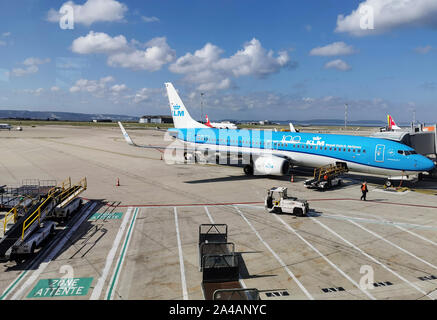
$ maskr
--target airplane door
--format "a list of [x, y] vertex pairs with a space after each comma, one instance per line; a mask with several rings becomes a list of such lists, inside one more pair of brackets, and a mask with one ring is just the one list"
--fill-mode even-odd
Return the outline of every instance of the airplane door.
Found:
[[375, 161], [378, 162], [384, 162], [384, 157], [385, 145], [381, 145], [379, 143], [376, 147], [375, 152]]

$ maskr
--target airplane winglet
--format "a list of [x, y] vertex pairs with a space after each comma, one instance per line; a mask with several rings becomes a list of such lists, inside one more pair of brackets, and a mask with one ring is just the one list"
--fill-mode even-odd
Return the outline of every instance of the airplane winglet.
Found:
[[123, 135], [126, 141], [129, 145], [134, 145], [134, 146], [136, 145], [130, 137], [123, 126], [121, 122], [118, 122], [119, 125]]

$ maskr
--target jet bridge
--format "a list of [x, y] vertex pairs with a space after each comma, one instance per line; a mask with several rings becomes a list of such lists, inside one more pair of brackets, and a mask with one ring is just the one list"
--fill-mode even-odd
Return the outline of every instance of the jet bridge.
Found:
[[[428, 131], [424, 131], [423, 126], [421, 125], [417, 127], [413, 127], [409, 130], [389, 131], [375, 132], [371, 137], [381, 138], [390, 140], [402, 143], [411, 147], [417, 151], [418, 153], [426, 156], [435, 155], [437, 154], [437, 124], [430, 127], [426, 127]], [[433, 128], [433, 130], [429, 130]]]

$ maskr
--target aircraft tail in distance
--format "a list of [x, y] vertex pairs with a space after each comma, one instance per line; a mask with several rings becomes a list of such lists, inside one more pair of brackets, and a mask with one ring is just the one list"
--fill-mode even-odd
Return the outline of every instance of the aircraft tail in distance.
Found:
[[178, 94], [172, 83], [165, 83], [171, 111], [175, 128], [208, 128], [208, 127], [196, 121], [191, 117], [189, 113]]
[[206, 121], [205, 125], [211, 128], [213, 128], [213, 127], [207, 115], [206, 116]]
[[389, 130], [400, 130], [402, 129], [398, 126], [397, 126], [395, 122], [391, 116], [392, 115], [387, 115], [388, 125]]

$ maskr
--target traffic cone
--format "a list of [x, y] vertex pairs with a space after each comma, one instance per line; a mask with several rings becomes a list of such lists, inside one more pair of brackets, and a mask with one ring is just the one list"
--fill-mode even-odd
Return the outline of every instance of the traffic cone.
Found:
[[117, 181], [116, 186], [120, 186], [119, 178], [117, 178]]
[[294, 181], [294, 175], [291, 175], [291, 179], [290, 182], [293, 183]]

